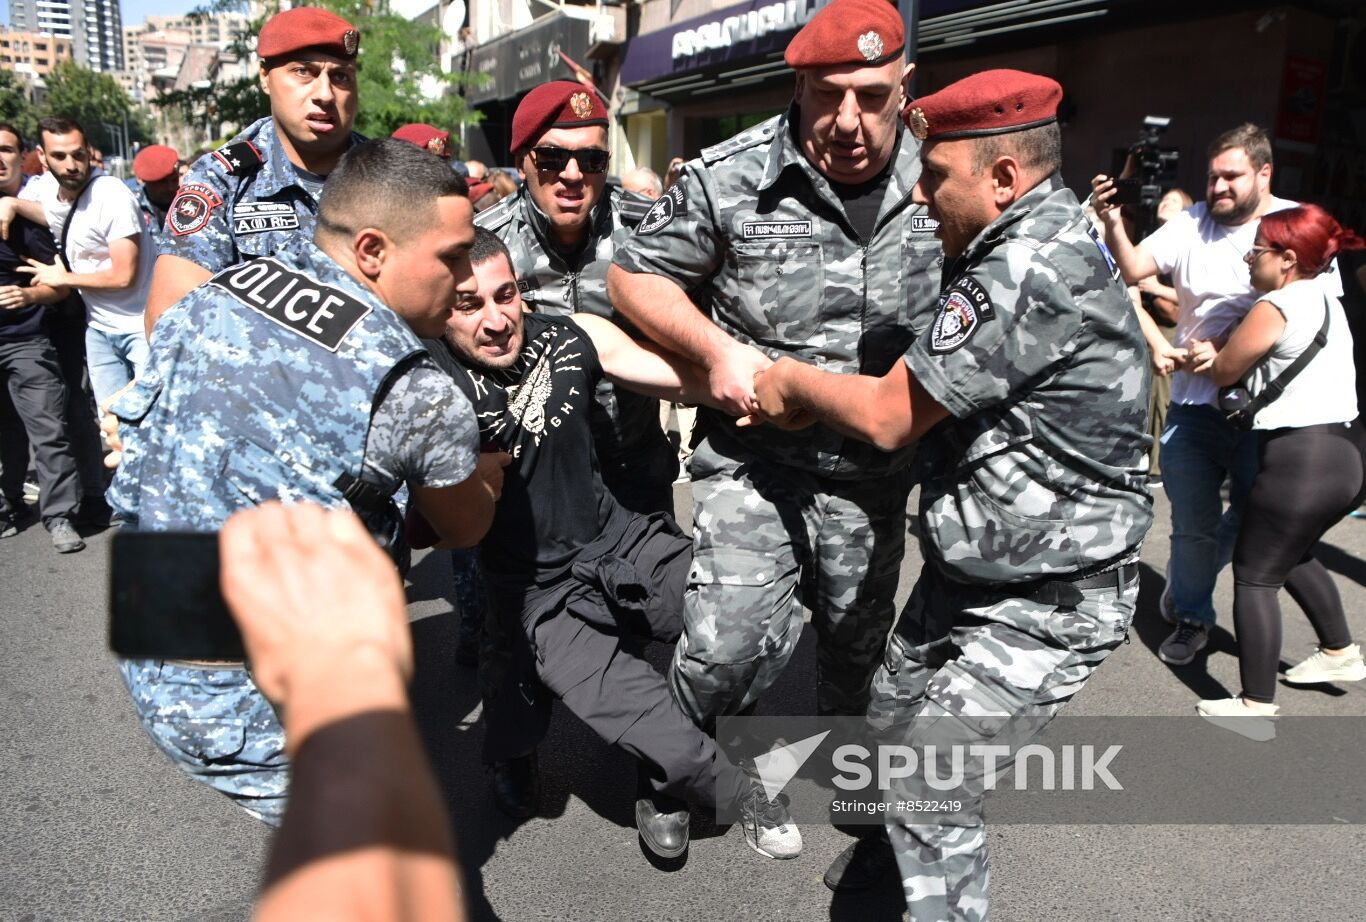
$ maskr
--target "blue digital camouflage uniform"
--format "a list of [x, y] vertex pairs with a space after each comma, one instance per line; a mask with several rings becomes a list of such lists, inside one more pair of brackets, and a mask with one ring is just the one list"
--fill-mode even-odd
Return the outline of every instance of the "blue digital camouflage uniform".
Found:
[[[817, 710], [822, 714], [864, 714], [870, 680], [894, 617], [893, 601], [903, 550], [911, 450], [885, 453], [819, 424], [798, 432], [736, 428], [732, 419], [703, 407], [697, 425], [704, 435], [688, 461], [694, 494], [694, 562], [686, 597], [685, 630], [670, 672], [678, 698], [698, 722], [747, 708], [775, 681], [794, 650], [802, 628], [802, 602], [811, 608], [817, 636]], [[942, 253], [933, 222], [910, 198], [920, 170], [918, 141], [902, 131], [875, 229], [867, 242], [860, 240], [831, 184], [804, 157], [793, 138], [796, 107], [701, 153], [654, 205], [630, 240], [619, 246], [613, 261], [625, 270], [671, 278], [728, 335], [773, 357], [790, 356], [828, 371], [882, 375], [900, 358], [935, 306]]]
[[[904, 357], [915, 377], [952, 416], [923, 439], [918, 457], [924, 569], [875, 677], [869, 715], [876, 729], [922, 746], [1008, 741], [1012, 749], [1024, 744], [1079, 690], [1098, 665], [1126, 638], [1137, 597], [1136, 561], [1151, 520], [1151, 499], [1145, 487], [1146, 417], [1150, 372], [1145, 344], [1123, 285], [1090, 231], [1075, 197], [1056, 176], [1027, 193], [976, 238], [948, 272], [936, 315]], [[986, 838], [978, 803], [956, 815], [930, 817], [888, 810], [888, 826], [913, 920], [984, 920], [987, 916]], [[888, 794], [890, 801], [940, 798], [919, 774]]]
[[[311, 501], [335, 508], [350, 502], [375, 535], [393, 536], [401, 522], [390, 497], [414, 468], [400, 441], [417, 442], [413, 430], [427, 425], [434, 434], [421, 445], [423, 469], [440, 472], [417, 482], [437, 488], [458, 483], [472, 472], [477, 451], [477, 432], [470, 404], [429, 358], [407, 325], [308, 240], [294, 240], [275, 254], [223, 270], [168, 310], [160, 321], [148, 368], [112, 409], [120, 420], [125, 455], [109, 492], [110, 502], [132, 529], [215, 532], [232, 513], [269, 500]], [[120, 665], [144, 727], [174, 762], [269, 823], [280, 822], [287, 782], [283, 732], [273, 711], [240, 665], [209, 668], [176, 661], [126, 660]], [[395, 436], [381, 418], [407, 421], [411, 431]]]
[[[312, 238], [317, 212], [317, 196], [307, 188], [282, 148], [272, 117], [256, 121], [221, 149], [198, 158], [184, 178], [168, 212], [165, 238], [158, 241], [159, 253], [178, 256], [214, 272], [251, 257], [269, 255], [294, 238]], [[352, 133], [352, 146], [365, 139]]]
[[146, 227], [157, 249], [158, 255], [164, 250], [171, 235], [166, 227], [166, 218], [168, 209], [162, 209], [150, 201], [142, 184], [134, 180], [127, 180], [133, 190]]

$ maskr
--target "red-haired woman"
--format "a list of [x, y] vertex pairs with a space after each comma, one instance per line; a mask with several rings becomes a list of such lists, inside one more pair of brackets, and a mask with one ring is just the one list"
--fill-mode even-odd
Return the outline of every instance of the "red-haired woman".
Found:
[[[1317, 206], [1306, 205], [1268, 215], [1261, 220], [1254, 246], [1246, 256], [1253, 287], [1264, 293], [1221, 349], [1208, 342], [1190, 343], [1193, 371], [1209, 374], [1220, 387], [1242, 382], [1254, 397], [1266, 389], [1316, 338], [1328, 313], [1327, 342], [1280, 395], [1257, 412], [1252, 428], [1260, 431], [1260, 465], [1234, 551], [1235, 611], [1242, 689], [1240, 697], [1200, 701], [1196, 710], [1205, 717], [1274, 717], [1278, 707], [1273, 703], [1282, 638], [1278, 591], [1284, 586], [1307, 615], [1320, 643], [1318, 651], [1286, 672], [1286, 681], [1294, 685], [1366, 679], [1366, 669], [1359, 646], [1352, 642], [1337, 587], [1311, 550], [1325, 532], [1366, 498], [1366, 441], [1356, 401], [1352, 340], [1341, 304], [1327, 293], [1319, 278], [1339, 251], [1362, 248], [1366, 243]], [[1234, 724], [1249, 735], [1275, 735], [1265, 720]]]

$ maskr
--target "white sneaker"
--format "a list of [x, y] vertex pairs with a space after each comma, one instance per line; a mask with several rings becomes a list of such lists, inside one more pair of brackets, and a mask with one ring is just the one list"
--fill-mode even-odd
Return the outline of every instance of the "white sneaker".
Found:
[[786, 806], [786, 798], [781, 795], [770, 801], [759, 784], [755, 783], [741, 804], [741, 822], [746, 843], [754, 850], [768, 857], [781, 860], [794, 858], [800, 855], [803, 843], [799, 828], [792, 820]]
[[1310, 684], [1334, 682], [1354, 682], [1366, 679], [1366, 663], [1363, 658], [1359, 645], [1352, 644], [1336, 655], [1331, 655], [1320, 649], [1306, 659], [1286, 671], [1284, 680], [1293, 684]]
[[1198, 702], [1196, 709], [1201, 716], [1215, 725], [1239, 734], [1255, 741], [1264, 742], [1275, 738], [1274, 720], [1279, 709], [1278, 705], [1247, 701], [1241, 697], [1224, 699], [1209, 699]]

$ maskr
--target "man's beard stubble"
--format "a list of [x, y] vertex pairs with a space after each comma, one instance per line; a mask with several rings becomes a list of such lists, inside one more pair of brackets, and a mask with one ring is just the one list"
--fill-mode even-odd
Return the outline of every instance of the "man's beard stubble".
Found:
[[1213, 200], [1208, 197], [1206, 202], [1209, 215], [1215, 222], [1225, 226], [1236, 226], [1244, 224], [1253, 218], [1260, 203], [1259, 197], [1254, 196], [1246, 200], [1231, 199], [1232, 209], [1226, 212], [1216, 212], [1215, 205], [1219, 200]]

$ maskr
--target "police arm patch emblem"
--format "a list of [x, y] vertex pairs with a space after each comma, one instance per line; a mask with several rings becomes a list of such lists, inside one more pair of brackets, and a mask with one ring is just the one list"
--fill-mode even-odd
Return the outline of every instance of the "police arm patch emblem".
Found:
[[223, 204], [223, 200], [212, 187], [201, 183], [189, 183], [181, 186], [168, 211], [167, 218], [167, 227], [174, 236], [184, 236], [195, 233], [202, 229], [209, 223], [213, 210]]
[[656, 200], [637, 227], [636, 233], [643, 236], [652, 235], [670, 224], [675, 217], [687, 213], [686, 195], [681, 185], [676, 183], [668, 188], [660, 198]]
[[939, 309], [932, 324], [930, 350], [932, 354], [940, 355], [954, 352], [968, 342], [982, 324], [995, 318], [995, 310], [985, 289], [970, 277], [964, 277], [953, 284], [941, 298]]
[[372, 307], [344, 291], [324, 284], [309, 276], [289, 268], [273, 258], [263, 258], [229, 268], [215, 275], [210, 282], [227, 292], [243, 304], [285, 328], [335, 353], [348, 334], [372, 311]]

